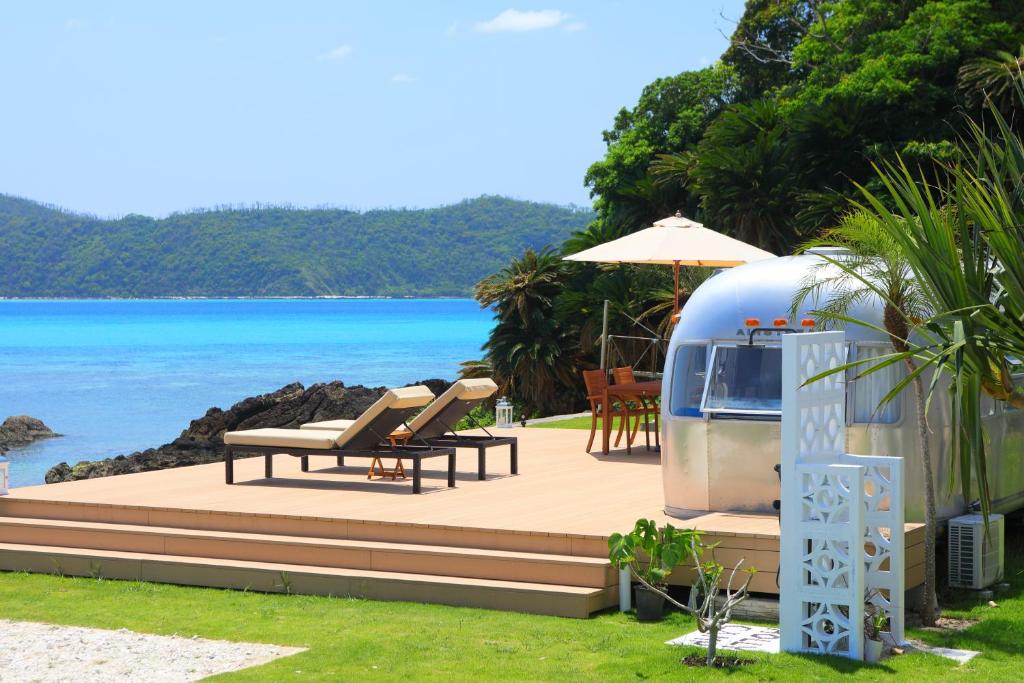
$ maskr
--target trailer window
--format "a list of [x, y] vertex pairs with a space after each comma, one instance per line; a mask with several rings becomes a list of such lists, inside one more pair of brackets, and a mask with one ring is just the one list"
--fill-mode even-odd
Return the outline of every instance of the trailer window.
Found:
[[[901, 396], [883, 405], [879, 405], [882, 399], [904, 376], [905, 370], [902, 364], [894, 363], [876, 372], [852, 380], [853, 408], [853, 423], [894, 424], [901, 420]], [[876, 358], [892, 353], [892, 349], [886, 346], [870, 346], [859, 344], [855, 346], [856, 360]], [[872, 362], [854, 370], [854, 375], [872, 366]]]
[[711, 375], [707, 383], [702, 408], [705, 412], [781, 415], [781, 348], [761, 346], [719, 346], [714, 348], [710, 368]]
[[670, 409], [672, 415], [682, 416], [701, 417], [700, 407], [702, 394], [704, 389], [707, 363], [707, 344], [680, 345], [677, 349], [674, 357]]

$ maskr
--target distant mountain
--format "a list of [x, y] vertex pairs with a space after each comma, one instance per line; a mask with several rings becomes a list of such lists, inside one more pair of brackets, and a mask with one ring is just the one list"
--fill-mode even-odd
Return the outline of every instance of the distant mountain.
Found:
[[394, 209], [361, 212], [337, 209], [299, 209], [283, 207], [228, 208], [175, 214], [159, 219], [133, 214], [113, 221], [77, 214], [12, 196], [0, 196], [0, 297], [320, 296], [324, 295], [435, 296], [467, 296], [476, 282], [500, 268], [526, 248], [557, 244], [593, 219], [589, 210], [486, 196], [439, 208], [418, 210]]

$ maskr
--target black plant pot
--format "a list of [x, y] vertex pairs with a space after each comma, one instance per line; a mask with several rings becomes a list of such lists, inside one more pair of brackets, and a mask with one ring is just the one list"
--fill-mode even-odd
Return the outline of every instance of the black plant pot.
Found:
[[663, 619], [664, 607], [664, 597], [659, 593], [650, 590], [643, 586], [637, 586], [635, 591], [636, 617], [638, 621], [657, 621]]

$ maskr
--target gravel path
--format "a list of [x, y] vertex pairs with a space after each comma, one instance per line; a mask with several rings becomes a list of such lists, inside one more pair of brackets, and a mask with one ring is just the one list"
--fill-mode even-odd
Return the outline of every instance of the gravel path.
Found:
[[120, 682], [173, 683], [199, 680], [208, 676], [258, 665], [303, 651], [299, 648], [268, 645], [142, 634], [123, 629], [117, 631], [0, 620], [0, 683], [57, 682], [92, 683]]

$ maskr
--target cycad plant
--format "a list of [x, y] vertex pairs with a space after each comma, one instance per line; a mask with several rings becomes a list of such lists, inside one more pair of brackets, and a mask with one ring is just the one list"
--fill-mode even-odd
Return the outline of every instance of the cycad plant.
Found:
[[881, 225], [877, 217], [869, 212], [855, 211], [844, 216], [837, 227], [805, 245], [805, 249], [820, 246], [839, 246], [847, 252], [838, 258], [826, 257], [822, 264], [808, 272], [793, 302], [793, 315], [808, 298], [818, 307], [814, 314], [827, 326], [848, 323], [865, 324], [850, 316], [856, 306], [871, 305], [877, 298], [883, 305], [883, 327], [878, 330], [887, 336], [894, 352], [898, 354], [913, 380], [918, 446], [925, 484], [925, 563], [924, 602], [921, 616], [925, 625], [933, 625], [936, 618], [936, 587], [935, 564], [936, 510], [933, 458], [930, 445], [927, 417], [927, 390], [913, 354], [907, 353], [912, 347], [911, 337], [918, 325], [930, 315], [932, 308], [924, 291], [918, 286], [913, 270], [894, 239]]
[[[749, 104], [737, 105], [722, 113], [709, 127], [696, 153], [696, 161], [688, 170], [689, 185], [701, 195], [703, 218], [707, 224], [739, 239], [776, 253], [789, 253], [794, 245], [793, 216], [793, 196], [800, 184], [799, 160], [793, 158], [781, 109], [774, 100], [762, 100]], [[654, 167], [665, 175], [673, 172], [668, 164]]]

